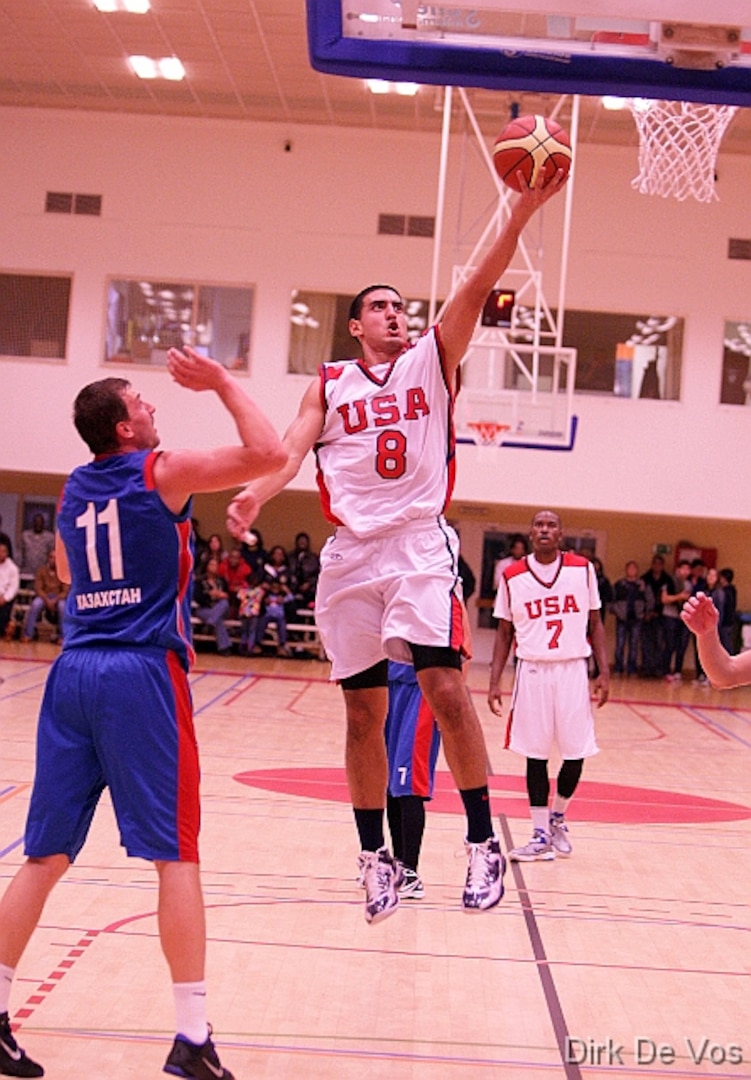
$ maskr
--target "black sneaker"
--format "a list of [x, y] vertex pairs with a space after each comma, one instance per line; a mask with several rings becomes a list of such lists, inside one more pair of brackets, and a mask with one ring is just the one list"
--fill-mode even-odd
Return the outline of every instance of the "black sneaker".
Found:
[[0, 1075], [27, 1078], [44, 1076], [44, 1068], [30, 1059], [18, 1045], [11, 1031], [8, 1013], [4, 1012], [0, 1016]]
[[[192, 1043], [180, 1035], [176, 1037], [171, 1051], [163, 1068], [163, 1072], [179, 1077], [201, 1080], [234, 1080], [233, 1075], [226, 1069], [222, 1067], [212, 1041], [210, 1027], [208, 1039], [200, 1046]], [[41, 1075], [39, 1074], [16, 1074], [20, 1075]]]

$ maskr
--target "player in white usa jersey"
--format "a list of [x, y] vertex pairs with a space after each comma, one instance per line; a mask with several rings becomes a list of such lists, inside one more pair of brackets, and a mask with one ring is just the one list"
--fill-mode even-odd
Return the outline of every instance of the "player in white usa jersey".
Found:
[[281, 472], [250, 484], [228, 507], [228, 527], [236, 536], [250, 525], [261, 505], [294, 478], [307, 452], [315, 450], [324, 512], [337, 529], [321, 551], [321, 570], [316, 597], [316, 618], [332, 667], [332, 678], [342, 682], [347, 714], [347, 775], [361, 847], [360, 866], [366, 892], [366, 921], [378, 922], [395, 910], [401, 873], [384, 845], [384, 811], [388, 778], [384, 728], [387, 709], [388, 659], [413, 663], [423, 696], [439, 722], [447, 760], [466, 808], [468, 871], [462, 901], [467, 912], [491, 909], [502, 897], [503, 858], [492, 827], [487, 784], [487, 755], [480, 724], [461, 676], [461, 588], [458, 570], [458, 539], [442, 515], [451, 493], [455, 455], [452, 415], [457, 373], [487, 296], [513, 257], [521, 231], [534, 212], [564, 185], [562, 173], [533, 189], [524, 186], [506, 224], [480, 262], [452, 296], [439, 323], [410, 347], [404, 301], [391, 285], [371, 285], [359, 293], [350, 307], [349, 330], [361, 347], [362, 359], [322, 365], [320, 376], [304, 394], [298, 414], [282, 440], [290, 459]]
[[[527, 786], [534, 834], [530, 842], [509, 852], [512, 861], [549, 860], [572, 852], [564, 815], [581, 776], [584, 758], [597, 753], [589, 691], [587, 659], [593, 651], [600, 671], [594, 685], [602, 706], [608, 698], [609, 674], [596, 577], [592, 563], [578, 555], [560, 551], [562, 528], [559, 514], [545, 509], [534, 516], [530, 535], [532, 553], [503, 570], [493, 614], [499, 620], [493, 652], [488, 700], [492, 712], [502, 716], [501, 677], [515, 638], [518, 659], [512, 700], [508, 718], [506, 746], [527, 758]], [[547, 761], [555, 744], [563, 760], [552, 805], [548, 810], [550, 790]]]

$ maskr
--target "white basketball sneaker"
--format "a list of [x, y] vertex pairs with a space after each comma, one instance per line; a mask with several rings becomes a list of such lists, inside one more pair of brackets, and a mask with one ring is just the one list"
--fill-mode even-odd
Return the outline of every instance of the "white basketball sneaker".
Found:
[[540, 828], [534, 830], [532, 838], [528, 844], [512, 849], [509, 853], [509, 858], [513, 861], [525, 862], [536, 861], [546, 861], [553, 860], [556, 854], [552, 845], [551, 836]]
[[550, 816], [550, 833], [551, 843], [557, 855], [564, 857], [569, 857], [572, 853], [572, 846], [568, 834], [568, 830], [562, 813], [554, 812]]
[[362, 851], [358, 858], [361, 882], [366, 892], [365, 918], [367, 922], [373, 924], [383, 920], [395, 911], [399, 902], [399, 889], [403, 880], [403, 871], [400, 863], [394, 858], [385, 846], [374, 852]]

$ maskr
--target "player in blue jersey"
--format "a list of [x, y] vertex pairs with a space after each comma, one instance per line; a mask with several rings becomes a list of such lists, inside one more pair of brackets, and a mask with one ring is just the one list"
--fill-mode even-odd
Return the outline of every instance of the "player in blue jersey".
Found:
[[153, 408], [124, 379], [110, 378], [87, 385], [76, 398], [73, 421], [95, 459], [74, 471], [65, 484], [58, 511], [57, 560], [60, 578], [70, 581], [64, 647], [48, 676], [39, 719], [36, 773], [25, 834], [25, 859], [0, 901], [0, 1076], [39, 1077], [45, 1072], [18, 1047], [10, 1026], [8, 1008], [12, 978], [49, 894], [82, 849], [101, 791], [109, 787], [123, 845], [129, 855], [154, 861], [158, 876], [160, 941], [173, 979], [177, 1034], [163, 1070], [171, 1075], [202, 1080], [232, 1080], [232, 1074], [219, 1063], [207, 1021], [204, 977], [206, 932], [199, 866], [199, 766], [187, 672], [191, 661], [190, 608], [192, 564], [191, 493], [223, 490], [282, 467], [287, 455], [270, 423], [223, 366], [189, 349], [169, 351], [168, 364], [173, 378], [184, 388], [214, 391], [237, 425], [240, 444], [208, 450], [159, 451]]
[[[401, 864], [402, 878], [398, 891], [401, 899], [421, 899], [424, 895], [424, 887], [417, 870], [426, 820], [425, 803], [433, 797], [436, 766], [441, 741], [439, 728], [433, 712], [422, 694], [414, 666], [388, 661], [388, 708], [385, 731], [388, 765], [388, 783], [386, 809], [394, 857]], [[465, 674], [472, 655], [472, 634], [466, 605], [462, 603], [461, 610], [464, 636], [461, 651]]]
[[389, 703], [385, 729], [389, 774], [386, 809], [394, 856], [402, 866], [402, 880], [398, 888], [400, 898], [419, 899], [424, 896], [424, 888], [417, 870], [425, 824], [425, 802], [432, 798], [436, 763], [440, 746], [440, 735], [435, 718], [420, 689], [414, 666], [389, 661], [388, 670]]

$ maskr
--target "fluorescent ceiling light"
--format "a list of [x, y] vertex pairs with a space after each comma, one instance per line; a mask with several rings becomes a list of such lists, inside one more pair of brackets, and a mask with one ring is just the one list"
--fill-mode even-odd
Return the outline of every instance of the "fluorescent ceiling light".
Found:
[[176, 57], [169, 57], [156, 60], [147, 56], [135, 55], [129, 57], [129, 61], [136, 74], [142, 79], [154, 79], [158, 77], [173, 81], [181, 81], [185, 76], [185, 70], [180, 60]]
[[179, 59], [173, 56], [173, 57], [162, 58], [158, 63], [160, 73], [164, 79], [174, 81], [179, 81], [183, 79], [186, 73], [184, 67]]
[[97, 10], [105, 13], [120, 11], [126, 11], [130, 13], [144, 14], [150, 10], [150, 0], [93, 0], [94, 5]]
[[147, 79], [152, 79], [157, 77], [157, 66], [155, 61], [147, 56], [139, 55], [134, 55], [129, 57], [129, 61], [134, 71], [140, 78]]
[[408, 82], [396, 82], [396, 83], [381, 79], [366, 79], [365, 82], [369, 90], [374, 94], [382, 94], [395, 93], [402, 96], [415, 96], [419, 89], [419, 84]]

